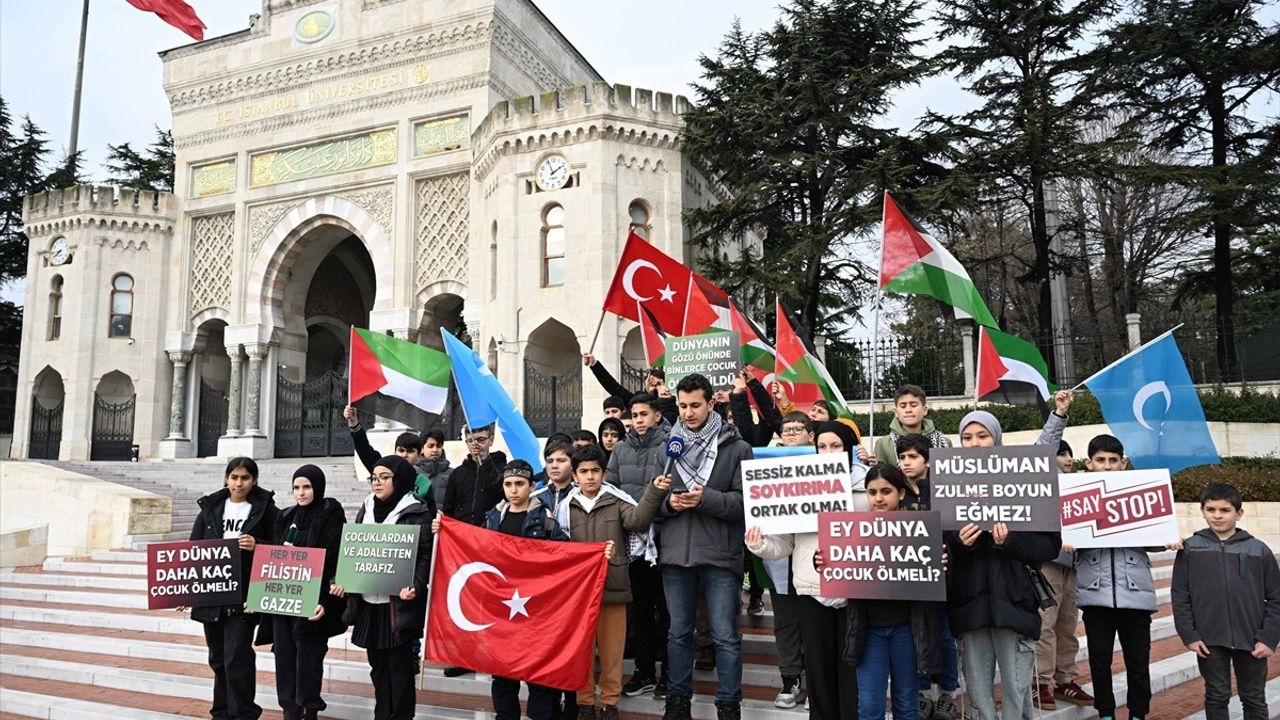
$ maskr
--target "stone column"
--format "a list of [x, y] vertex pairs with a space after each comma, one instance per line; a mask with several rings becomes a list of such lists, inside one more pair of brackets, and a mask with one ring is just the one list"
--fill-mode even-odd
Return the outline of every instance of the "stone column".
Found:
[[1136, 349], [1142, 345], [1140, 323], [1141, 317], [1141, 313], [1129, 313], [1125, 315], [1129, 347], [1130, 351]]
[[265, 344], [248, 344], [243, 347], [249, 359], [248, 369], [245, 426], [244, 434], [248, 436], [262, 436], [261, 423], [261, 391], [262, 361], [268, 356], [269, 346]]
[[168, 356], [173, 366], [171, 405], [170, 416], [170, 429], [168, 439], [175, 440], [187, 440], [184, 432], [186, 409], [187, 367], [192, 358], [192, 351], [169, 351]]
[[237, 436], [242, 432], [241, 397], [243, 378], [243, 357], [240, 345], [236, 344], [226, 348], [230, 364], [230, 379], [228, 393], [228, 420], [225, 436]]
[[974, 356], [974, 326], [965, 323], [961, 328], [964, 382], [964, 393], [966, 397], [973, 396], [976, 391], [976, 386]]
[[826, 350], [827, 338], [823, 335], [815, 335], [814, 342], [815, 352], [819, 361], [825, 364], [826, 360], [825, 352]]

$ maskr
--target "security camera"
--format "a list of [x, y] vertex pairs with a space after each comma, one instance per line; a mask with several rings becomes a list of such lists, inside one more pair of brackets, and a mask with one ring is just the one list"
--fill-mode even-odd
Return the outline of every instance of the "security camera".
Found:
[[504, 350], [506, 345], [506, 340], [500, 335], [495, 338], [495, 345], [498, 350]]
[[133, 346], [135, 342], [136, 341], [132, 338], [128, 339], [128, 344], [129, 346]]

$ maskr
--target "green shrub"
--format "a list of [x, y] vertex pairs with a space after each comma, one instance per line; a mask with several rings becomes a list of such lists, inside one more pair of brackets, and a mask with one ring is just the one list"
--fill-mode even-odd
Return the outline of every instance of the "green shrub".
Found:
[[1213, 483], [1228, 483], [1238, 488], [1242, 493], [1246, 502], [1280, 502], [1280, 458], [1224, 457], [1221, 465], [1199, 466], [1185, 469], [1173, 475], [1172, 480], [1175, 502], [1196, 502], [1201, 491], [1207, 485]]

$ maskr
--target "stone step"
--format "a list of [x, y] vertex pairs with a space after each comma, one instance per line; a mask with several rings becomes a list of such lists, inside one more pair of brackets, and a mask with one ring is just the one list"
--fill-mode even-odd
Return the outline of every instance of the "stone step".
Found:
[[0, 686], [0, 711], [19, 716], [52, 720], [190, 720], [190, 716], [153, 711], [139, 708], [107, 704], [100, 702], [14, 690]]
[[133, 562], [145, 564], [147, 559], [147, 555], [145, 551], [134, 550], [114, 549], [116, 550], [96, 550], [90, 553], [90, 559], [94, 561], [113, 562]]
[[18, 572], [8, 569], [0, 569], [0, 585], [38, 585], [74, 588], [114, 590], [129, 590], [145, 594], [146, 588], [146, 577], [91, 575], [68, 574], [44, 572]]
[[122, 562], [104, 562], [87, 560], [76, 558], [48, 558], [42, 566], [45, 571], [76, 573], [90, 575], [103, 574], [146, 577], [146, 563]]
[[[1265, 684], [1264, 696], [1267, 700], [1267, 718], [1280, 718], [1280, 677], [1275, 677]], [[1229, 720], [1243, 720], [1244, 716], [1243, 708], [1239, 701], [1238, 696], [1234, 696], [1229, 706]], [[1206, 713], [1202, 710], [1183, 719], [1184, 720], [1206, 720]]]

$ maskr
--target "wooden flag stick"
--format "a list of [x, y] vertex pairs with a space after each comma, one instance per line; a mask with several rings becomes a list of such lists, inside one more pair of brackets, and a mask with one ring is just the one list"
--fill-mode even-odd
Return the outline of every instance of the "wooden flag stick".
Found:
[[594, 349], [601, 331], [604, 319], [605, 319], [606, 311], [602, 309], [601, 314], [596, 327], [589, 347], [588, 354], [594, 354]]

